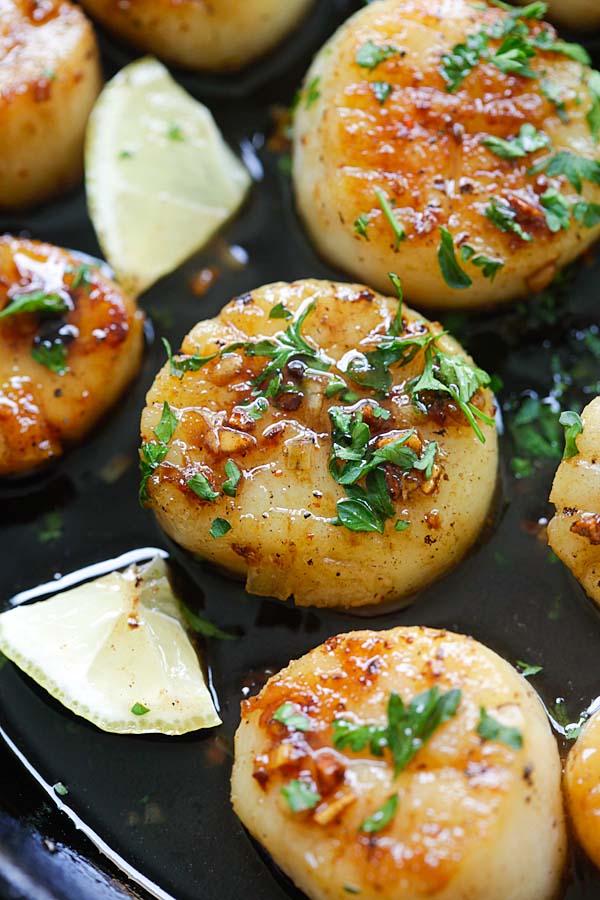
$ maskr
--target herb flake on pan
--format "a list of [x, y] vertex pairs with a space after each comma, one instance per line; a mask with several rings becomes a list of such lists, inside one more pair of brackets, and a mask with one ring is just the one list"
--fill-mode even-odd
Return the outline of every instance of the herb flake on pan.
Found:
[[183, 616], [189, 628], [196, 633], [208, 638], [213, 638], [223, 640], [235, 640], [236, 636], [224, 631], [204, 617], [201, 616], [194, 612], [185, 604], [180, 600], [179, 602]]
[[538, 665], [533, 665], [521, 660], [516, 660], [516, 663], [515, 663], [519, 670], [521, 675], [526, 678], [528, 677], [532, 677], [538, 674], [543, 671], [543, 667]]
[[293, 813], [304, 812], [315, 808], [321, 800], [321, 796], [307, 783], [298, 779], [294, 779], [281, 788], [281, 793]]
[[366, 834], [378, 833], [386, 827], [392, 820], [396, 813], [398, 805], [398, 796], [392, 794], [378, 810], [362, 822], [359, 828], [360, 832]]
[[131, 708], [131, 713], [136, 716], [142, 716], [150, 712], [150, 709], [141, 703], [137, 701]]
[[579, 413], [572, 411], [563, 411], [559, 418], [559, 422], [563, 427], [565, 431], [565, 445], [562, 459], [565, 460], [571, 459], [579, 454], [576, 439], [583, 431], [583, 423]]
[[516, 751], [521, 750], [523, 743], [523, 738], [521, 732], [516, 728], [504, 725], [487, 713], [486, 707], [480, 707], [480, 718], [477, 727], [477, 734], [485, 740], [503, 743], [510, 748]]

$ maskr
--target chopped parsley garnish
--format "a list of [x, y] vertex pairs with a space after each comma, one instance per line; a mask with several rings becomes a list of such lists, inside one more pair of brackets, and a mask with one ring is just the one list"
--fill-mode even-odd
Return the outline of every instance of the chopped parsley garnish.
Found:
[[383, 105], [391, 94], [393, 89], [390, 83], [383, 81], [375, 81], [371, 83], [371, 88], [378, 102]]
[[549, 188], [540, 198], [540, 202], [545, 212], [546, 222], [549, 229], [552, 233], [556, 233], [562, 229], [569, 230], [571, 217], [571, 206], [568, 200], [559, 192], [553, 188]]
[[516, 660], [516, 665], [519, 669], [522, 676], [526, 678], [534, 676], [538, 674], [543, 671], [543, 667], [538, 665], [533, 665], [528, 663], [521, 660]]
[[169, 127], [167, 131], [167, 136], [169, 140], [177, 142], [183, 142], [185, 139], [184, 133], [180, 125], [176, 123], [172, 123]]
[[293, 314], [290, 310], [286, 308], [283, 302], [279, 302], [272, 307], [269, 313], [269, 319], [289, 319], [293, 318]]
[[584, 65], [590, 65], [591, 61], [589, 54], [581, 44], [556, 39], [552, 31], [545, 29], [531, 39], [535, 47], [547, 52], [554, 52], [567, 57]]
[[137, 702], [131, 707], [131, 713], [136, 716], [141, 716], [146, 714], [151, 710], [141, 703]]
[[321, 800], [321, 796], [305, 782], [297, 779], [294, 779], [281, 788], [281, 793], [287, 802], [291, 811], [295, 813], [307, 811], [315, 808]]
[[225, 518], [216, 517], [212, 523], [209, 532], [212, 538], [215, 539], [222, 537], [231, 530], [232, 526]]
[[441, 272], [448, 286], [454, 289], [465, 289], [469, 287], [473, 284], [472, 280], [468, 274], [461, 268], [456, 258], [453, 237], [445, 227], [440, 227], [441, 241], [438, 250], [438, 261]]
[[516, 413], [509, 420], [509, 428], [514, 447], [514, 455], [511, 461], [511, 466], [514, 476], [521, 478], [531, 476], [536, 461], [546, 459], [553, 460], [561, 458], [561, 431], [558, 419], [557, 404], [549, 399], [544, 401], [535, 396], [529, 396], [524, 398]]
[[6, 307], [0, 311], [0, 319], [23, 313], [39, 313], [53, 315], [62, 313], [70, 308], [68, 301], [57, 293], [48, 293], [42, 290], [36, 290], [14, 296]]
[[371, 71], [378, 67], [382, 62], [399, 53], [398, 48], [391, 44], [377, 45], [373, 41], [369, 40], [362, 45], [356, 53], [355, 58], [356, 64]]
[[587, 83], [589, 89], [592, 96], [592, 104], [586, 116], [586, 120], [595, 143], [598, 143], [600, 136], [600, 72], [593, 70], [589, 75]]
[[573, 208], [573, 212], [575, 219], [583, 224], [586, 228], [592, 228], [599, 224], [600, 224], [600, 204], [592, 203], [585, 201], [578, 201]]
[[45, 515], [42, 520], [41, 528], [38, 532], [38, 538], [39, 542], [44, 544], [54, 542], [62, 538], [63, 528], [62, 516], [58, 510], [53, 510]]
[[536, 74], [529, 65], [529, 60], [535, 56], [536, 52], [528, 37], [520, 34], [508, 34], [497, 51], [489, 55], [488, 61], [506, 74], [510, 73], [529, 78], [536, 78]]
[[311, 79], [311, 80], [306, 87], [304, 97], [304, 104], [306, 109], [310, 109], [313, 104], [317, 102], [321, 95], [319, 88], [320, 78], [318, 75]]
[[493, 282], [499, 270], [503, 268], [505, 264], [503, 260], [487, 256], [483, 253], [479, 253], [471, 246], [467, 244], [463, 244], [460, 249], [461, 253], [461, 258], [463, 262], [469, 262], [482, 270], [483, 276]]
[[467, 36], [465, 42], [455, 45], [451, 52], [443, 55], [441, 62], [441, 73], [446, 83], [446, 91], [453, 93], [458, 89], [468, 74], [478, 65], [482, 53], [488, 48], [488, 37], [482, 32]]
[[227, 478], [222, 485], [222, 489], [225, 494], [231, 497], [236, 496], [238, 485], [242, 477], [242, 473], [238, 466], [232, 459], [228, 459], [224, 466]]
[[412, 387], [413, 394], [429, 391], [445, 393], [449, 394], [465, 416], [481, 442], [485, 444], [485, 437], [476, 419], [479, 419], [489, 426], [493, 426], [494, 421], [470, 401], [479, 389], [490, 385], [491, 381], [490, 376], [483, 370], [470, 364], [459, 356], [447, 354], [438, 348], [429, 346], [425, 351], [425, 366], [422, 375], [413, 382]]
[[562, 458], [564, 460], [571, 459], [579, 454], [579, 450], [577, 446], [576, 439], [583, 431], [583, 423], [579, 413], [572, 411], [563, 411], [559, 418], [559, 422], [563, 427], [565, 431], [565, 446]]
[[71, 283], [71, 289], [75, 290], [81, 288], [85, 289], [88, 294], [89, 294], [92, 283], [91, 276], [92, 268], [88, 263], [83, 263], [75, 267], [68, 266], [67, 271], [73, 274], [74, 277]]
[[540, 88], [542, 95], [554, 105], [557, 114], [563, 123], [567, 124], [569, 120], [567, 114], [565, 102], [563, 98], [561, 86], [546, 78], [542, 78], [540, 82]]
[[69, 369], [67, 362], [67, 349], [61, 339], [56, 339], [52, 341], [46, 340], [41, 341], [32, 348], [31, 353], [33, 360], [47, 368], [54, 373], [63, 376]]
[[225, 632], [208, 620], [189, 609], [183, 602], [179, 601], [184, 618], [189, 628], [205, 637], [226, 640], [235, 640], [236, 636]]
[[517, 214], [507, 201], [502, 198], [492, 197], [488, 205], [485, 210], [485, 216], [500, 230], [506, 233], [512, 232], [516, 234], [523, 240], [529, 242], [533, 240], [532, 236], [523, 229], [517, 220]]
[[377, 833], [384, 829], [391, 821], [394, 817], [397, 810], [398, 802], [398, 795], [391, 795], [377, 811], [360, 824], [359, 831], [366, 834]]
[[488, 714], [485, 708], [481, 706], [480, 711], [480, 718], [477, 727], [477, 734], [485, 740], [503, 743], [513, 750], [517, 751], [521, 749], [523, 744], [523, 740], [521, 732], [517, 729], [513, 727], [505, 726]]
[[176, 358], [173, 354], [169, 341], [163, 337], [161, 339], [166, 351], [170, 367], [170, 374], [176, 376], [181, 380], [186, 372], [193, 371], [197, 371], [209, 362], [219, 356], [219, 352], [206, 356], [202, 357], [197, 353], [192, 356], [185, 356], [182, 358]]
[[394, 527], [396, 532], [402, 532], [406, 530], [410, 527], [410, 522], [403, 520], [399, 520], [395, 523]]
[[489, 134], [482, 140], [482, 144], [500, 158], [510, 160], [520, 158], [544, 148], [550, 144], [550, 138], [543, 132], [538, 131], [531, 123], [526, 123], [520, 127], [519, 135], [509, 141]]
[[285, 725], [289, 730], [305, 732], [310, 731], [311, 727], [311, 722], [308, 717], [298, 710], [296, 704], [288, 701], [282, 704], [276, 711], [273, 716], [273, 720]]
[[58, 782], [53, 785], [53, 789], [57, 795], [62, 796], [66, 796], [69, 792], [68, 788], [61, 782]]
[[394, 250], [397, 251], [401, 241], [405, 240], [406, 234], [404, 227], [398, 220], [394, 214], [394, 211], [383, 191], [376, 189], [375, 193], [384, 215], [391, 227], [394, 235]]
[[164, 460], [168, 452], [168, 444], [172, 438], [177, 426], [178, 420], [165, 400], [160, 421], [154, 430], [157, 441], [144, 442], [140, 449], [140, 458], [139, 465], [141, 477], [139, 492], [139, 501], [143, 506], [150, 500], [147, 488], [147, 482], [155, 470]]
[[581, 194], [584, 180], [600, 186], [600, 162], [579, 156], [569, 151], [562, 150], [537, 164], [530, 170], [528, 174], [536, 174], [544, 170], [548, 176], [564, 176], [579, 194]]
[[367, 214], [362, 214], [354, 221], [354, 233], [369, 240], [367, 230], [370, 220], [370, 216]]
[[342, 719], [333, 720], [333, 746], [340, 750], [348, 747], [355, 752], [360, 752], [368, 746], [372, 755], [379, 757], [383, 756], [384, 749], [388, 748], [393, 758], [395, 778], [403, 770], [437, 729], [456, 715], [461, 698], [461, 690], [454, 689], [442, 694], [437, 685], [414, 697], [407, 707], [399, 695], [393, 691], [390, 695], [387, 707], [387, 724], [382, 726], [370, 724], [360, 724]]
[[208, 502], [214, 502], [219, 496], [219, 492], [213, 490], [206, 476], [200, 473], [196, 473], [193, 477], [186, 482], [187, 486], [201, 499]]

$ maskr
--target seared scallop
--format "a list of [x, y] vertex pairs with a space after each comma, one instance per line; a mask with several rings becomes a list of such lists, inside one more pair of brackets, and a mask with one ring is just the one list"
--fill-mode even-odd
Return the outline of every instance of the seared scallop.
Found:
[[82, 0], [82, 5], [90, 15], [120, 38], [173, 64], [199, 70], [220, 70], [239, 69], [274, 47], [298, 22], [314, 0], [253, 0], [243, 3], [233, 0], [137, 0], [130, 2], [116, 3], [112, 0]]
[[566, 456], [560, 464], [553, 483], [550, 499], [557, 510], [548, 525], [548, 541], [553, 551], [569, 568], [591, 598], [600, 604], [600, 398], [594, 398], [581, 414], [580, 434], [574, 433], [567, 447]]
[[596, 712], [584, 726], [580, 735], [568, 755], [565, 771], [565, 789], [568, 811], [578, 839], [595, 865], [600, 866], [600, 714]]
[[5, 236], [0, 238], [0, 475], [23, 473], [61, 455], [66, 445], [79, 441], [115, 402], [138, 369], [143, 345], [143, 317], [133, 302], [101, 271], [70, 252], [47, 244]]
[[101, 85], [101, 73], [95, 36], [88, 20], [78, 7], [65, 0], [0, 0], [0, 208], [17, 209], [40, 203], [69, 189], [80, 181], [83, 170], [83, 144], [87, 120]]
[[[589, 29], [600, 28], [600, 6], [596, 0], [547, 0], [548, 10], [548, 17], [560, 25], [582, 31]], [[518, 0], [523, 5], [527, 4], [528, 0]]]
[[232, 789], [233, 807], [244, 825], [310, 900], [344, 900], [353, 893], [367, 900], [467, 900], [554, 900], [565, 858], [565, 831], [560, 787], [561, 763], [542, 705], [529, 685], [506, 661], [469, 637], [414, 626], [382, 632], [360, 631], [333, 637], [271, 678], [259, 695], [242, 703], [242, 720], [236, 734]]
[[142, 499], [152, 507], [162, 528], [182, 546], [245, 580], [248, 592], [285, 599], [293, 596], [298, 604], [350, 607], [404, 600], [456, 563], [475, 540], [486, 517], [496, 480], [497, 452], [493, 399], [488, 377], [441, 328], [400, 305], [397, 298], [380, 296], [362, 286], [309, 280], [268, 285], [235, 299], [214, 319], [200, 322], [183, 341], [182, 355], [175, 355], [154, 380], [142, 418]]
[[293, 173], [298, 210], [318, 249], [326, 259], [379, 290], [385, 287], [387, 272], [401, 268], [408, 300], [426, 307], [476, 307], [512, 300], [547, 286], [559, 269], [587, 248], [600, 234], [600, 167], [598, 148], [598, 76], [579, 60], [588, 60], [583, 47], [559, 41], [553, 28], [535, 18], [519, 19], [520, 8], [512, 12], [463, 0], [381, 0], [356, 13], [325, 45], [309, 70], [296, 112]]

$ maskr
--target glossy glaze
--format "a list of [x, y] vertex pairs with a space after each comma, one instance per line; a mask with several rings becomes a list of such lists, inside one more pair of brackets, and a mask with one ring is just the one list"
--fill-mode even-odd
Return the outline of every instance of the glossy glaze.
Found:
[[[143, 315], [112, 281], [95, 268], [89, 270], [90, 283], [72, 287], [82, 260], [65, 251], [47, 244], [3, 236], [0, 240], [0, 308], [4, 309], [14, 296], [38, 290], [59, 294], [70, 306], [63, 315], [44, 317], [37, 313], [27, 313], [0, 319], [0, 475], [8, 475], [27, 471], [61, 455], [67, 445], [81, 439], [114, 403], [138, 369], [143, 347]], [[30, 354], [41, 339], [62, 339], [67, 352], [68, 371], [61, 375], [34, 360]]]
[[[354, 892], [367, 899], [414, 900], [421, 897], [481, 900], [550, 900], [559, 885], [566, 845], [560, 789], [560, 761], [541, 705], [529, 685], [503, 660], [470, 638], [425, 628], [400, 628], [382, 632], [356, 632], [335, 636], [273, 677], [257, 697], [243, 703], [232, 780], [232, 796], [237, 815], [312, 900], [338, 900]], [[397, 691], [405, 702], [436, 685], [441, 692], [458, 688], [462, 693], [457, 715], [439, 728], [395, 779], [389, 749], [377, 760], [370, 751], [334, 750], [331, 722], [338, 719], [379, 724], [386, 721], [386, 704], [391, 691]], [[482, 740], [476, 731], [481, 709], [522, 733], [523, 749], [514, 750], [499, 742]], [[280, 793], [282, 787], [300, 776], [322, 797], [313, 811], [293, 813]], [[398, 811], [386, 828], [375, 834], [360, 834], [360, 825], [392, 795], [398, 795]], [[272, 718], [283, 702], [292, 702], [311, 722], [307, 732], [293, 731]]]
[[[462, 413], [450, 402], [437, 399], [425, 413], [414, 405], [407, 384], [423, 370], [424, 358], [421, 350], [408, 365], [391, 367], [393, 386], [381, 403], [392, 415], [387, 421], [376, 419], [369, 401], [374, 392], [357, 388], [361, 397], [348, 409], [361, 409], [380, 445], [413, 427], [417, 451], [436, 440], [439, 450], [431, 480], [414, 471], [403, 476], [388, 471], [396, 513], [382, 534], [354, 532], [331, 524], [336, 515], [336, 501], [345, 494], [327, 470], [332, 447], [329, 409], [342, 401], [326, 398], [323, 391], [353, 353], [374, 347], [393, 319], [399, 301], [378, 295], [360, 286], [307, 280], [289, 284], [278, 283], [245, 294], [228, 304], [216, 318], [199, 323], [183, 341], [182, 352], [206, 357], [237, 341], [256, 342], [282, 332], [287, 322], [268, 316], [277, 303], [296, 315], [314, 301], [316, 305], [303, 324], [301, 334], [331, 362], [330, 372], [284, 372], [290, 393], [281, 395], [256, 422], [243, 406], [254, 398], [250, 381], [269, 362], [264, 357], [248, 356], [240, 349], [208, 362], [196, 372], [187, 372], [180, 379], [164, 366], [149, 393], [142, 419], [142, 441], [152, 441], [166, 400], [179, 421], [167, 455], [148, 483], [151, 505], [163, 529], [183, 547], [245, 579], [249, 592], [323, 606], [363, 606], [406, 598], [460, 560], [477, 535], [487, 514], [496, 479], [497, 453], [495, 428], [484, 425], [485, 444], [479, 441]], [[222, 494], [213, 502], [198, 498], [186, 484], [196, 473], [205, 476], [217, 492], [226, 478], [224, 466], [231, 458], [244, 474], [234, 498]], [[442, 328], [404, 307], [405, 336]], [[215, 517], [225, 517], [232, 530], [216, 541], [208, 532]], [[484, 413], [493, 416], [493, 399], [489, 390], [479, 390], [474, 401]], [[463, 353], [456, 341], [444, 335], [438, 345], [450, 353]], [[392, 525], [397, 516], [411, 523], [401, 534]]]
[[83, 141], [87, 120], [102, 81], [97, 45], [91, 25], [79, 8], [63, 0], [0, 0], [0, 189], [0, 208], [13, 209], [38, 204], [70, 189], [81, 179], [83, 168]]
[[[481, 144], [486, 135], [512, 139], [527, 122], [551, 137], [555, 151], [565, 149], [590, 159], [597, 158], [596, 146], [585, 118], [593, 103], [582, 65], [556, 53], [540, 52], [529, 62], [537, 78], [523, 78], [482, 62], [469, 73], [455, 93], [449, 93], [440, 69], [443, 56], [468, 37], [505, 19], [507, 12], [459, 0], [385, 0], [372, 4], [350, 19], [322, 50], [309, 70], [295, 117], [294, 176], [296, 199], [304, 224], [324, 258], [378, 289], [384, 289], [388, 271], [402, 269], [408, 301], [428, 307], [475, 307], [525, 296], [548, 285], [561, 267], [577, 256], [598, 236], [599, 227], [587, 229], [577, 222], [553, 235], [548, 228], [540, 197], [551, 186], [572, 197], [575, 191], [563, 177], [528, 174], [532, 165], [549, 153], [545, 149], [516, 160], [503, 160]], [[441, 225], [450, 230], [458, 247], [466, 243], [488, 256], [505, 262], [493, 283], [471, 264], [464, 265], [474, 285], [461, 291], [448, 286], [441, 274], [437, 259]], [[483, 214], [492, 196], [506, 200], [532, 241], [501, 231]], [[356, 54], [367, 41], [397, 50], [371, 71], [356, 64]], [[396, 249], [394, 236], [378, 202], [375, 189], [383, 190], [407, 234]], [[562, 122], [556, 107], [542, 92], [548, 80], [559, 90], [569, 122]], [[355, 232], [354, 223], [360, 215], [369, 215], [368, 240]], [[372, 83], [387, 83], [392, 90], [384, 103], [378, 101]], [[586, 184], [583, 191], [588, 200], [600, 200], [600, 187]], [[529, 22], [534, 34], [544, 26]], [[306, 93], [316, 83], [317, 98]]]

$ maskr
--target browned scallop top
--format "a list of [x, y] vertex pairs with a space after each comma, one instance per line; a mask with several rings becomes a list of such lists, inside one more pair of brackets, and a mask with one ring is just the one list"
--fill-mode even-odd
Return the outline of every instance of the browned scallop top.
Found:
[[[252, 776], [262, 792], [278, 792], [294, 778], [313, 785], [321, 799], [314, 809], [289, 815], [298, 828], [317, 830], [323, 840], [342, 840], [345, 854], [362, 866], [365, 880], [383, 890], [402, 874], [410, 879], [415, 889], [434, 892], [446, 886], [460, 865], [461, 855], [472, 841], [480, 840], [493, 824], [503, 797], [520, 781], [525, 785], [525, 802], [536, 781], [535, 768], [504, 744], [485, 742], [476, 732], [477, 715], [487, 687], [508, 704], [519, 701], [519, 693], [503, 683], [493, 665], [474, 641], [444, 632], [419, 627], [383, 633], [361, 632], [333, 637], [308, 655], [272, 678], [258, 696], [242, 702], [242, 723], [258, 715]], [[402, 793], [398, 814], [391, 826], [380, 833], [361, 833], [356, 824], [374, 804], [370, 792], [362, 795], [351, 769], [371, 759], [381, 774], [381, 766], [393, 767], [389, 748], [377, 760], [371, 750], [336, 749], [332, 724], [337, 720], [374, 724], [385, 724], [385, 706], [391, 690], [398, 691], [406, 704], [418, 693], [437, 687], [441, 692], [461, 688], [460, 705], [451, 726], [442, 725], [435, 739], [424, 744], [396, 782], [386, 782], [387, 789], [407, 791], [410, 778], [426, 785], [428, 772], [441, 776], [440, 790], [455, 780], [455, 830], [436, 825], [414, 807], [409, 793]], [[290, 703], [307, 721], [307, 731], [290, 728], [273, 717], [284, 703]], [[472, 796], [463, 808], [462, 793]]]
[[[369, 213], [371, 234], [390, 231], [374, 196], [374, 187], [381, 187], [395, 206], [410, 242], [428, 244], [441, 224], [462, 229], [454, 234], [458, 244], [481, 234], [508, 250], [524, 246], [519, 235], [502, 233], [482, 215], [493, 194], [509, 201], [519, 223], [537, 242], [552, 239], [539, 198], [554, 183], [543, 174], [529, 174], [534, 163], [549, 153], [547, 148], [519, 159], [501, 159], [481, 143], [486, 135], [512, 140], [526, 122], [556, 139], [556, 150], [568, 141], [569, 128], [575, 138], [586, 137], [578, 146], [594, 150], [588, 127], [580, 122], [593, 103], [585, 82], [584, 67], [563, 55], [538, 48], [528, 63], [535, 78], [507, 72], [481, 58], [452, 93], [442, 74], [443, 57], [472, 37], [507, 19], [506, 11], [460, 0], [453, 5], [436, 0], [408, 0], [373, 4], [341, 34], [321, 63], [323, 74], [316, 88], [322, 95], [310, 105], [319, 119], [318, 138], [305, 133], [303, 141], [318, 140], [321, 158], [335, 164], [340, 215], [350, 229], [356, 216]], [[357, 54], [370, 41], [383, 52], [383, 59], [371, 69], [356, 63]], [[555, 30], [545, 22], [522, 20], [533, 40], [543, 32], [545, 42], [558, 38]], [[492, 51], [501, 47], [503, 37], [487, 42]], [[561, 97], [559, 104], [549, 99], [552, 90]], [[329, 188], [325, 185], [315, 187], [323, 196]]]
[[[173, 451], [154, 477], [194, 496], [187, 483], [197, 473], [203, 474], [217, 491], [226, 478], [225, 463], [232, 458], [245, 473], [278, 461], [282, 464], [279, 474], [291, 464], [282, 457], [284, 445], [292, 437], [299, 441], [299, 452], [307, 453], [308, 445], [330, 452], [332, 427], [331, 408], [341, 406], [352, 415], [358, 414], [370, 429], [370, 448], [381, 447], [414, 429], [406, 444], [420, 457], [434, 440], [442, 447], [455, 434], [468, 434], [471, 426], [450, 395], [424, 395], [422, 404], [415, 404], [409, 386], [424, 370], [424, 351], [417, 349], [407, 364], [390, 366], [389, 388], [382, 392], [352, 381], [345, 368], [350, 356], [377, 348], [391, 323], [399, 303], [360, 286], [308, 281], [284, 285], [274, 285], [243, 295], [226, 306], [217, 319], [201, 323], [184, 339], [183, 354], [174, 354], [175, 364], [187, 365], [194, 354], [206, 361], [195, 370], [173, 373], [167, 365], [159, 374], [147, 398], [149, 408], [142, 419], [142, 440], [152, 442], [164, 401], [177, 411], [177, 424], [172, 443]], [[443, 450], [428, 479], [420, 469], [402, 473], [393, 465], [385, 466], [388, 489], [393, 500], [405, 498], [419, 487], [425, 494], [434, 494], [443, 475]], [[262, 344], [276, 341], [284, 351], [286, 336], [303, 314], [307, 313], [296, 333], [315, 355], [313, 360], [300, 349], [280, 368], [270, 368], [277, 361], [260, 353]], [[408, 341], [430, 335], [442, 335], [441, 326], [404, 307], [400, 339]], [[471, 399], [472, 404], [489, 415], [493, 410], [490, 392], [479, 389]], [[307, 489], [316, 480], [314, 467], [298, 466], [297, 481], [305, 479]], [[439, 337], [440, 346], [451, 353], [461, 353], [459, 345], [448, 337]], [[327, 392], [330, 384], [342, 380], [337, 396]], [[272, 317], [276, 306], [283, 307], [288, 318]]]
[[0, 318], [0, 474], [9, 474], [32, 468], [61, 453], [63, 444], [79, 438], [105, 411], [137, 368], [141, 356], [143, 318], [131, 300], [124, 296], [117, 286], [94, 266], [62, 249], [34, 241], [0, 236], [0, 313], [26, 296], [49, 297], [57, 306], [46, 311], [19, 312]]

